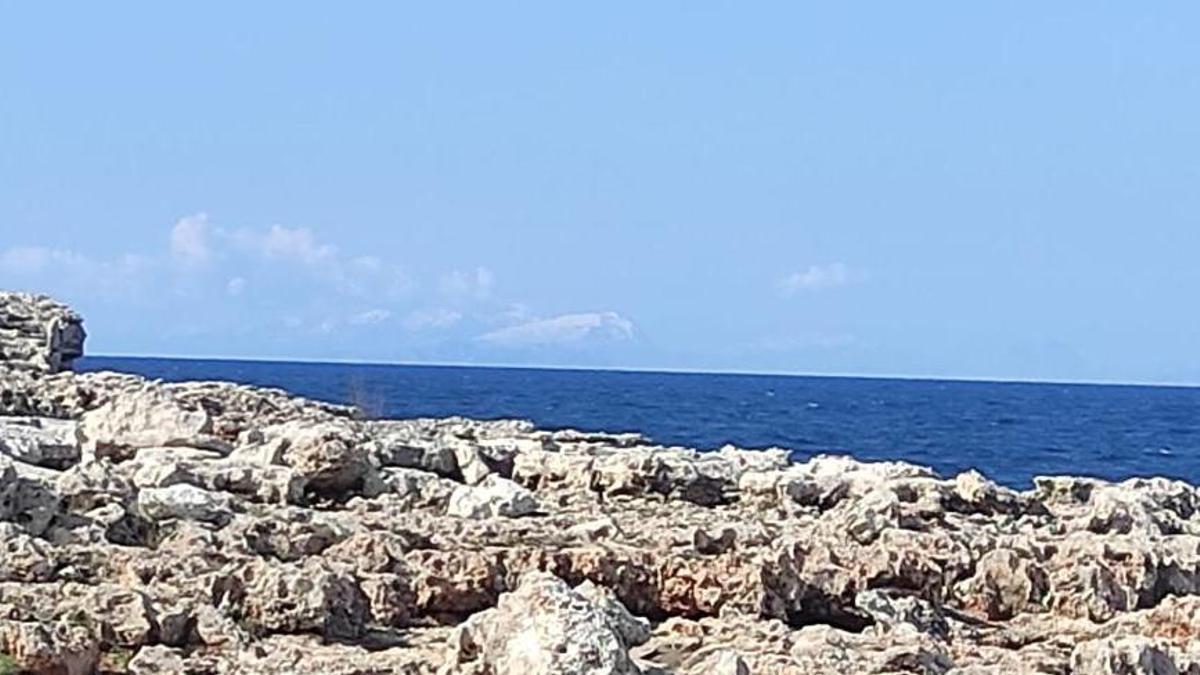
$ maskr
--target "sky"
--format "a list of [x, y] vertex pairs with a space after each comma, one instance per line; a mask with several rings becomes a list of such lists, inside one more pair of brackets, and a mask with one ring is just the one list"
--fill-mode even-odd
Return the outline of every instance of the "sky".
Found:
[[41, 3], [6, 3], [0, 19], [0, 288], [44, 291], [72, 304], [87, 318], [89, 353], [1146, 382], [1199, 382], [1200, 200], [1200, 4], [1184, 3], [1091, 2], [431, 3], [90, 3], [66, 9]]

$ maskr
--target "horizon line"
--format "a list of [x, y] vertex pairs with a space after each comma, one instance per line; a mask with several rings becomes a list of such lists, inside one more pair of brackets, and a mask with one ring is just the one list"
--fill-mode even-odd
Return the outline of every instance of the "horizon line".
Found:
[[1130, 387], [1197, 388], [1200, 383], [1190, 382], [1174, 382], [1065, 379], [1024, 379], [1017, 377], [981, 376], [949, 376], [908, 374], [817, 373], [813, 372], [686, 368], [614, 366], [587, 366], [548, 364], [519, 364], [460, 362], [428, 362], [377, 361], [333, 358], [324, 359], [312, 358], [232, 356], [183, 356], [164, 354], [134, 354], [113, 353], [85, 355], [81, 358], [149, 359], [185, 361], [218, 361], [222, 362], [284, 364], [452, 368], [468, 368], [628, 373], [680, 375], [727, 375], [757, 377], [824, 378], [964, 383], [1022, 384]]

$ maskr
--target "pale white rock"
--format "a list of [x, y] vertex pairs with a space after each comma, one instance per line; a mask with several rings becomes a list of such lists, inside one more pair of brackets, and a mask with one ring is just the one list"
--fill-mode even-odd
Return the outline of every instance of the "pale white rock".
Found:
[[294, 469], [285, 466], [263, 465], [235, 459], [231, 457], [218, 460], [194, 453], [201, 452], [189, 448], [190, 452], [140, 452], [134, 460], [118, 465], [123, 468], [130, 464], [130, 469], [123, 472], [137, 488], [162, 487], [184, 483], [209, 490], [232, 493], [260, 503], [295, 504], [303, 501], [306, 482]]
[[216, 493], [186, 484], [181, 483], [161, 488], [146, 488], [138, 491], [137, 502], [139, 510], [149, 520], [181, 519], [208, 522], [220, 522], [228, 519], [232, 513], [231, 500], [228, 495]]
[[926, 633], [938, 638], [946, 638], [949, 634], [949, 625], [940, 611], [928, 602], [914, 596], [902, 595], [893, 596], [878, 590], [866, 590], [858, 593], [855, 598], [855, 606], [875, 622], [877, 630], [889, 631], [904, 627], [910, 627], [921, 633]]
[[128, 458], [141, 448], [172, 446], [187, 446], [228, 451], [228, 446], [211, 435], [211, 421], [205, 409], [188, 409], [155, 384], [146, 384], [82, 415], [79, 432], [82, 442], [84, 460], [102, 457]]
[[539, 508], [538, 501], [531, 492], [510, 480], [494, 476], [487, 476], [479, 485], [460, 485], [450, 496], [446, 511], [447, 515], [463, 518], [477, 519], [501, 517], [515, 518], [535, 513]]
[[1178, 675], [1180, 671], [1168, 648], [1162, 644], [1144, 637], [1120, 637], [1087, 641], [1076, 646], [1071, 657], [1072, 674], [1077, 675]]
[[904, 479], [937, 477], [931, 469], [903, 462], [862, 462], [848, 456], [838, 455], [820, 455], [793, 466], [788, 471], [805, 478], [815, 485], [815, 491], [823, 508], [831, 506], [847, 497], [856, 498], [867, 494], [886, 484]]
[[575, 586], [574, 591], [600, 609], [608, 620], [611, 628], [620, 638], [627, 649], [644, 644], [649, 639], [651, 632], [650, 622], [646, 618], [633, 616], [611, 589], [596, 584], [589, 580]]
[[701, 650], [691, 657], [685, 666], [684, 675], [751, 675], [751, 671], [743, 658], [734, 650], [722, 648], [712, 648], [705, 650]]
[[451, 446], [455, 456], [457, 466], [463, 481], [469, 485], [476, 485], [482, 483], [484, 479], [493, 474], [493, 469], [487, 462], [480, 448], [474, 444], [459, 441]]
[[543, 450], [529, 450], [519, 454], [514, 458], [513, 481], [532, 489], [540, 489], [547, 487], [582, 488], [588, 485], [594, 460], [591, 456]]
[[719, 458], [705, 457], [693, 449], [640, 446], [622, 450], [597, 451], [589, 482], [592, 488], [611, 495], [632, 495], [659, 494], [671, 499], [677, 499], [705, 506], [711, 506], [724, 503], [737, 492], [737, 482], [734, 471], [727, 462]]
[[486, 664], [493, 672], [529, 675], [632, 675], [640, 672], [630, 659], [625, 645], [604, 612], [555, 576], [541, 571], [522, 575], [520, 586], [516, 590], [501, 596], [495, 608], [474, 615], [459, 628], [454, 646], [460, 665], [475, 662]]
[[358, 488], [373, 469], [372, 456], [375, 445], [354, 422], [340, 420], [315, 423], [307, 422], [290, 422], [270, 427], [263, 432], [269, 444], [273, 439], [282, 439], [283, 444], [279, 456], [281, 462], [295, 470], [305, 481], [308, 489], [333, 496], [342, 496]]
[[611, 433], [582, 431], [573, 429], [556, 430], [550, 434], [550, 439], [554, 442], [560, 444], [592, 444], [618, 448], [631, 448], [636, 446], [648, 444], [648, 439], [640, 433]]
[[1072, 526], [1098, 533], [1130, 534], [1135, 533], [1151, 535], [1200, 534], [1200, 523], [1192, 520], [1197, 511], [1197, 495], [1195, 489], [1186, 483], [1159, 478], [1155, 479], [1135, 479], [1117, 484], [1099, 486], [1093, 490], [1087, 503], [1087, 512], [1074, 519]]
[[43, 295], [0, 291], [0, 364], [19, 370], [37, 373], [54, 373], [70, 369], [74, 360], [82, 355], [86, 335], [81, 317], [68, 307]]
[[373, 421], [366, 424], [367, 431], [378, 441], [376, 457], [380, 466], [416, 469], [436, 473], [445, 477], [455, 476], [459, 469], [455, 452], [452, 447], [434, 440], [418, 437], [413, 432], [410, 426], [388, 421]]
[[378, 477], [385, 491], [396, 496], [405, 502], [415, 507], [427, 507], [444, 508], [450, 500], [451, 496], [462, 485], [438, 475], [421, 470], [406, 468], [386, 467], [378, 471]]
[[589, 542], [596, 542], [601, 541], [619, 533], [619, 528], [611, 517], [604, 517], [579, 523], [567, 529], [566, 535], [571, 538]]
[[61, 469], [76, 463], [80, 460], [80, 449], [76, 436], [78, 424], [74, 421], [43, 418], [0, 417], [0, 454], [4, 454], [24, 463]]
[[711, 455], [725, 461], [732, 469], [737, 478], [749, 471], [760, 472], [771, 472], [786, 469], [790, 464], [790, 454], [787, 450], [779, 448], [771, 448], [760, 450], [746, 449], [727, 444]]
[[843, 533], [861, 544], [869, 544], [875, 541], [886, 529], [898, 527], [901, 511], [900, 500], [894, 492], [881, 487], [856, 500], [844, 500], [833, 510], [826, 512], [822, 520], [830, 525], [831, 531]]
[[167, 675], [173, 673], [186, 673], [183, 656], [179, 650], [160, 645], [149, 645], [141, 648], [138, 652], [128, 663], [128, 672], [132, 675]]

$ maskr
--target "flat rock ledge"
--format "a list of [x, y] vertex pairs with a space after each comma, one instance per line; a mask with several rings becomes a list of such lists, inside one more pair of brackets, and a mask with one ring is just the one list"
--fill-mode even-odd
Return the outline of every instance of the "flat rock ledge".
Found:
[[1112, 483], [1077, 477], [1040, 477], [1031, 491], [1015, 492], [972, 472], [945, 479], [918, 465], [826, 456], [795, 464], [783, 449], [702, 451], [657, 445], [637, 435], [541, 430], [526, 422], [461, 419], [365, 420], [353, 409], [229, 383], [163, 383], [114, 373], [82, 374], [13, 368], [0, 373], [0, 673], [211, 673], [646, 674], [925, 674], [1200, 674], [1200, 491], [1186, 483], [1158, 478]]

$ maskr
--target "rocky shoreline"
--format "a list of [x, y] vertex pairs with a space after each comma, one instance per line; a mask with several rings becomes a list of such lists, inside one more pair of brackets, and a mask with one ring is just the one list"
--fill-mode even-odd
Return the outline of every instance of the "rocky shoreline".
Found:
[[354, 409], [232, 383], [162, 383], [120, 373], [70, 373], [69, 364], [84, 351], [79, 315], [45, 297], [0, 294], [0, 673], [459, 673], [480, 675], [570, 673], [738, 673], [1200, 674], [1200, 491], [1185, 482], [1142, 478], [1119, 483], [1072, 477], [1038, 478], [1033, 490], [1018, 493], [970, 472], [944, 480], [925, 467], [828, 456], [791, 464], [786, 451], [725, 448], [713, 453], [656, 445], [637, 435], [538, 430], [527, 422], [460, 419], [366, 420]]

